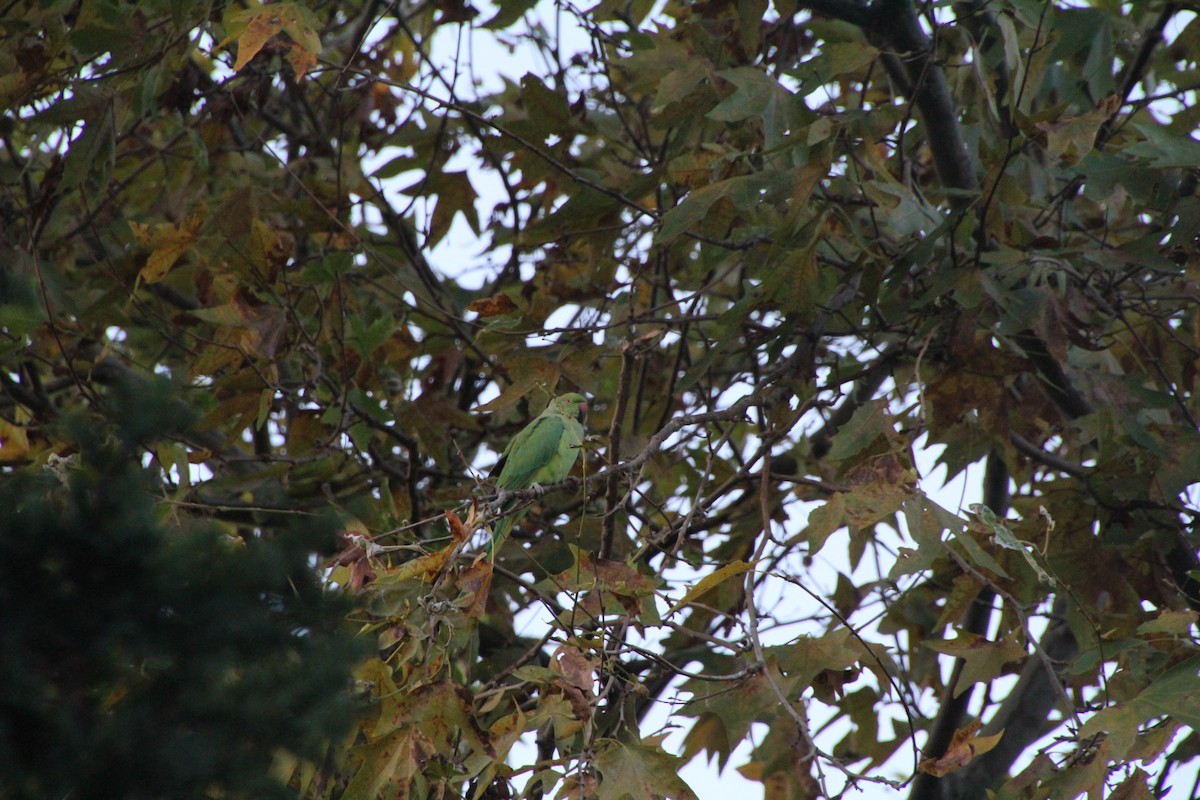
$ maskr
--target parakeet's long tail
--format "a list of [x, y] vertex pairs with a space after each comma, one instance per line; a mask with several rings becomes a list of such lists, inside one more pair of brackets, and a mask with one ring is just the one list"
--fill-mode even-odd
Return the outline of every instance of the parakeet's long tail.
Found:
[[494, 561], [496, 553], [500, 547], [507, 538], [512, 528], [513, 522], [512, 518], [507, 515], [496, 520], [492, 527], [492, 535], [488, 542], [486, 550], [489, 560]]

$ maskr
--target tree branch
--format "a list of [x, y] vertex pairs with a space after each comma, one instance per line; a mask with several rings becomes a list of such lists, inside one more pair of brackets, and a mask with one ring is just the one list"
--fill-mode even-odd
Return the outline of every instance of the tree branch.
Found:
[[1094, 148], [1101, 149], [1116, 130], [1115, 122], [1120, 111], [1126, 104], [1134, 89], [1144, 76], [1153, 50], [1163, 41], [1162, 35], [1167, 25], [1179, 9], [1178, 4], [1169, 1], [1163, 8], [1154, 25], [1146, 32], [1135, 56], [1126, 66], [1119, 75], [1120, 91], [1120, 103], [1115, 111], [1100, 127], [1095, 138]]
[[619, 484], [618, 473], [611, 469], [620, 462], [623, 433], [623, 422], [628, 404], [630, 389], [630, 376], [635, 360], [635, 350], [631, 341], [626, 341], [622, 346], [622, 360], [615, 400], [615, 406], [610, 424], [608, 439], [607, 463], [609, 474], [605, 491], [605, 501], [601, 540], [598, 556], [604, 560], [611, 556], [617, 512], [619, 505]]
[[[939, 707], [939, 712], [924, 748], [927, 757], [939, 758], [949, 749], [955, 732], [964, 726], [975, 687], [970, 685], [959, 693], [957, 685], [966, 664], [966, 659], [956, 658], [951, 678], [945, 688]], [[983, 500], [1001, 518], [1007, 511], [1009, 506], [1009, 472], [1000, 454], [994, 449], [988, 456], [985, 470]], [[967, 632], [981, 636], [986, 635], [992, 619], [995, 591], [985, 585], [969, 608], [962, 628]], [[909, 796], [917, 800], [949, 796], [950, 784], [929, 773], [920, 772], [915, 779]]]
[[[1048, 732], [1061, 724], [1060, 720], [1050, 720], [1048, 712], [1060, 700], [1062, 688], [1058, 678], [1049, 671], [1041, 658], [1029, 658], [1018, 681], [992, 718], [982, 729], [982, 735], [992, 735], [1003, 729], [1005, 733], [995, 748], [970, 764], [964, 769], [946, 776], [941, 781], [946, 790], [941, 795], [947, 798], [976, 798], [982, 796], [981, 787], [994, 787], [1006, 776], [1011, 766], [1026, 749]], [[1078, 644], [1066, 621], [1060, 618], [1049, 627], [1039, 641], [1046, 658], [1061, 666], [1074, 657], [1078, 649]], [[1061, 598], [1056, 601], [1055, 612], [1062, 612], [1065, 604]]]
[[[969, 191], [977, 190], [979, 186], [972, 159], [964, 141], [955, 103], [941, 67], [936, 61], [933, 42], [922, 30], [912, 0], [877, 0], [876, 24], [867, 31], [868, 38], [897, 53], [906, 70], [913, 101], [923, 124], [940, 181], [947, 188]], [[952, 203], [957, 207], [966, 206], [966, 198], [953, 198]]]
[[[936, 61], [933, 42], [921, 27], [915, 8], [911, 0], [878, 0], [869, 6], [844, 0], [805, 0], [801, 5], [814, 12], [860, 26], [870, 41], [893, 57], [884, 59], [885, 66], [902, 91], [911, 97], [923, 125], [940, 181], [947, 188], [970, 192], [979, 188], [973, 161], [964, 140], [954, 100], [942, 69]], [[968, 198], [955, 197], [950, 200], [957, 209], [967, 206]]]

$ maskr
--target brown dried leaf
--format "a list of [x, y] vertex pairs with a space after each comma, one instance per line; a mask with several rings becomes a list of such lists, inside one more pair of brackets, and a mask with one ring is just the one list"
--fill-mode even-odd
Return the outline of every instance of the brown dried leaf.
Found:
[[986, 753], [995, 747], [1003, 735], [1003, 730], [991, 736], [975, 737], [981, 723], [977, 720], [967, 726], [956, 731], [945, 754], [939, 758], [926, 759], [919, 764], [920, 771], [939, 777], [961, 769], [977, 757]]
[[292, 67], [297, 81], [303, 78], [307, 71], [318, 64], [317, 58], [318, 52], [311, 51], [297, 44], [293, 44], [287, 55], [287, 60]]
[[458, 586], [465, 593], [458, 603], [467, 619], [478, 619], [484, 615], [493, 574], [493, 565], [487, 559], [480, 559], [463, 569], [458, 578]]
[[518, 309], [515, 303], [509, 295], [500, 294], [473, 301], [467, 305], [467, 309], [477, 314], [482, 318], [486, 318], [514, 313]]
[[339, 538], [345, 545], [342, 550], [330, 559], [327, 566], [332, 567], [346, 566], [350, 567], [350, 579], [348, 585], [352, 593], [357, 593], [367, 584], [375, 579], [376, 573], [368, 555], [369, 540], [360, 533], [350, 530], [344, 530], [338, 533]]
[[569, 643], [564, 643], [555, 652], [551, 660], [551, 668], [564, 677], [569, 684], [581, 690], [589, 697], [594, 697], [593, 687], [596, 664], [594, 660], [577, 647]]

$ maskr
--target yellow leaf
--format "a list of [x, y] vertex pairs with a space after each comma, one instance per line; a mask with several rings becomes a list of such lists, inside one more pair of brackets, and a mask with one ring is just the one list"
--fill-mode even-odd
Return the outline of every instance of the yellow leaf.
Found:
[[290, 3], [272, 3], [232, 14], [231, 34], [219, 43], [217, 47], [225, 47], [236, 38], [238, 45], [238, 54], [233, 71], [239, 71], [255, 57], [270, 40], [282, 32], [290, 36], [287, 59], [292, 66], [298, 81], [315, 64], [322, 48], [317, 30], [319, 23], [311, 11], [305, 7]]
[[413, 559], [397, 567], [385, 569], [379, 581], [378, 586], [391, 586], [400, 585], [414, 580], [418, 580], [429, 583], [438, 577], [458, 552], [459, 548], [452, 545], [436, 552]]
[[[234, 347], [223, 342], [213, 342], [203, 346], [198, 357], [192, 367], [193, 375], [212, 375], [227, 367], [240, 363], [243, 358], [241, 352]], [[218, 338], [231, 338], [226, 335]]]
[[0, 463], [11, 463], [24, 460], [29, 453], [29, 444], [27, 430], [0, 418]]
[[144, 245], [149, 244], [152, 236], [149, 226], [139, 222], [130, 221], [129, 224], [137, 242]]
[[165, 223], [149, 226], [134, 222], [129, 223], [135, 238], [141, 244], [149, 245], [153, 250], [139, 274], [139, 279], [147, 283], [155, 283], [161, 280], [195, 241], [200, 227], [206, 215], [206, 210], [202, 207], [195, 213], [179, 223]]
[[238, 38], [238, 54], [233, 70], [238, 72], [257, 55], [265, 44], [283, 29], [284, 21], [278, 5], [271, 5], [252, 13], [244, 30]]
[[1166, 634], [1172, 636], [1187, 636], [1200, 615], [1194, 610], [1168, 610], [1162, 612], [1154, 619], [1141, 624], [1137, 629], [1138, 634]]
[[263, 270], [267, 275], [273, 278], [278, 268], [286, 262], [287, 255], [283, 241], [271, 226], [259, 219], [255, 219], [252, 223], [251, 233], [252, 247], [251, 254], [256, 266]]
[[669, 616], [697, 599], [718, 585], [731, 578], [745, 573], [754, 569], [755, 564], [739, 560], [724, 566], [707, 575], [692, 587], [668, 613]]
[[311, 10], [304, 6], [288, 4], [287, 8], [282, 12], [284, 32], [291, 38], [293, 43], [287, 57], [295, 73], [295, 80], [299, 81], [309, 69], [317, 65], [317, 59], [322, 49], [319, 36], [316, 30], [319, 24]]

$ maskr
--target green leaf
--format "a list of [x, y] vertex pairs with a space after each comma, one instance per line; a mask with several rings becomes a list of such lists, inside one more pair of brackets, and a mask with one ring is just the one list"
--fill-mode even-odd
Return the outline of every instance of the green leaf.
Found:
[[894, 424], [884, 401], [863, 404], [855, 413], [850, 421], [839, 429], [833, 440], [828, 457], [835, 461], [845, 461], [866, 451], [882, 439], [886, 440], [895, 436]]
[[705, 712], [700, 715], [684, 739], [682, 757], [686, 762], [703, 750], [708, 753], [710, 762], [714, 755], [717, 759], [718, 769], [723, 770], [732, 752], [732, 745], [729, 732], [723, 720], [717, 713]]
[[684, 759], [666, 753], [652, 738], [639, 743], [626, 743], [606, 738], [597, 743], [597, 750], [594, 762], [602, 777], [599, 787], [599, 800], [658, 800], [665, 797], [674, 800], [696, 800], [696, 795], [678, 775]]
[[1200, 656], [1196, 656], [1172, 668], [1152, 682], [1135, 700], [1154, 713], [1167, 715], [1189, 726], [1195, 731], [1200, 731]]
[[428, 246], [433, 248], [449, 232], [451, 224], [455, 216], [461, 213], [472, 230], [477, 234], [480, 230], [478, 218], [474, 205], [477, 195], [466, 171], [440, 171], [428, 182], [428, 191], [437, 194], [438, 199], [429, 223]]
[[899, 557], [890, 570], [888, 577], [894, 579], [900, 576], [930, 568], [939, 557], [946, 557], [941, 535], [948, 530], [956, 537], [964, 530], [966, 523], [922, 494], [917, 494], [903, 502], [902, 509], [909, 533], [917, 544], [917, 549], [902, 548]]
[[788, 644], [765, 648], [765, 655], [774, 661], [793, 685], [804, 686], [811, 684], [818, 674], [827, 670], [840, 671], [849, 667], [869, 656], [859, 641], [843, 626], [821, 636], [802, 636]]
[[925, 640], [920, 645], [940, 653], [963, 659], [964, 667], [959, 681], [954, 690], [956, 698], [972, 685], [978, 683], [988, 683], [1003, 673], [1005, 665], [1026, 656], [1026, 649], [1014, 639], [1008, 638], [995, 642], [980, 636], [960, 631], [954, 640]]
[[789, 133], [794, 133], [801, 125], [800, 113], [803, 106], [791, 91], [781, 85], [775, 77], [755, 68], [741, 67], [716, 73], [718, 76], [735, 84], [738, 88], [734, 93], [723, 100], [706, 115], [710, 119], [723, 122], [734, 122], [749, 118], [756, 118], [761, 120], [765, 146], [768, 151], [772, 151], [784, 144]]
[[710, 573], [694, 584], [685, 594], [666, 614], [670, 616], [726, 580], [742, 575], [754, 569], [755, 564], [740, 560], [729, 563]]
[[773, 77], [756, 68], [748, 67], [740, 67], [735, 69], [716, 72], [717, 76], [733, 83], [738, 88], [707, 114], [710, 119], [723, 122], [734, 122], [749, 118], [763, 115], [776, 103], [785, 102], [792, 97], [791, 92], [786, 89]]
[[808, 518], [808, 524], [799, 536], [803, 540], [807, 541], [809, 554], [814, 555], [820, 551], [830, 536], [835, 532], [846, 525], [846, 498], [843, 492], [835, 492], [824, 504], [811, 511]]
[[971, 561], [979, 567], [1000, 578], [1010, 578], [1009, 574], [976, 540], [971, 531], [967, 531], [953, 538], [953, 542], [964, 550]]
[[620, 201], [609, 195], [586, 186], [583, 186], [561, 206], [548, 215], [527, 226], [523, 231], [524, 243], [528, 245], [537, 245], [546, 244], [566, 237], [570, 234], [588, 232], [601, 225], [603, 220], [613, 218], [614, 212], [622, 207]]
[[1129, 701], [1101, 710], [1086, 721], [1079, 731], [1081, 737], [1093, 736], [1102, 731], [1107, 731], [1112, 741], [1116, 757], [1123, 758], [1136, 739], [1139, 727], [1146, 721], [1158, 716], [1168, 716], [1196, 730], [1200, 730], [1200, 656], [1195, 656], [1169, 670], [1154, 680], [1140, 693]]
[[397, 323], [393, 318], [383, 317], [370, 321], [360, 316], [354, 316], [349, 319], [350, 333], [347, 337], [347, 341], [365, 358], [369, 358], [375, 350], [382, 346], [389, 338], [396, 329]]
[[115, 160], [116, 148], [113, 116], [116, 112], [106, 105], [94, 110], [85, 122], [83, 132], [72, 141], [65, 159], [62, 182], [63, 188], [74, 188], [80, 185], [94, 173], [98, 179], [105, 176]]
[[747, 209], [775, 198], [779, 192], [790, 188], [790, 181], [787, 173], [773, 173], [763, 172], [731, 178], [706, 186], [691, 193], [681, 202], [662, 216], [659, 229], [655, 235], [654, 242], [656, 246], [664, 246], [680, 236], [705, 217], [712, 205], [722, 198], [729, 198], [738, 209]]
[[1147, 159], [1150, 166], [1157, 168], [1191, 168], [1200, 167], [1200, 143], [1189, 136], [1171, 133], [1159, 126], [1134, 124], [1131, 127], [1144, 137], [1145, 141], [1123, 147], [1124, 154], [1137, 156]]
[[563, 135], [570, 124], [571, 116], [566, 98], [561, 93], [550, 90], [541, 79], [532, 74], [527, 74], [521, 78], [521, 97], [529, 118], [533, 123], [542, 140], [551, 135]]
[[513, 25], [537, 5], [537, 0], [505, 0], [505, 2], [497, 4], [497, 13], [487, 20], [481, 27], [487, 30], [503, 30]]
[[[1074, 86], [1070, 86], [1066, 93], [1072, 102], [1076, 102], [1075, 93], [1081, 99], [1099, 99], [1116, 90], [1111, 65], [1113, 61], [1113, 18], [1103, 10], [1092, 8], [1066, 8], [1060, 10], [1054, 19], [1053, 30], [1058, 40], [1050, 53], [1055, 62], [1061, 62], [1073, 57], [1077, 59], [1082, 54], [1084, 59], [1078, 74], [1084, 79], [1077, 86], [1087, 88], [1086, 94]], [[1075, 83], [1073, 74], [1069, 83]]]

